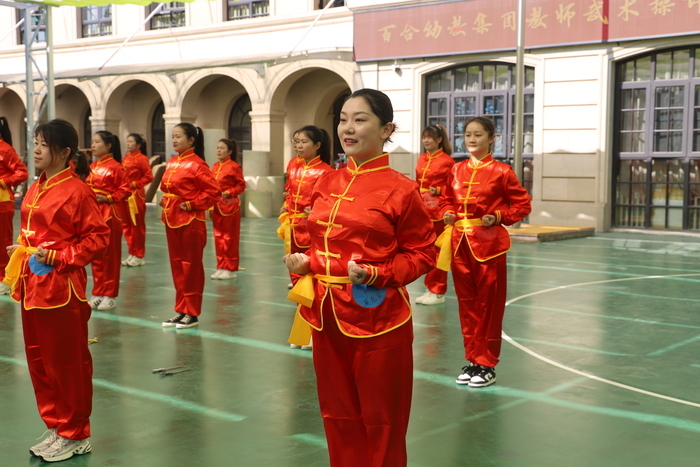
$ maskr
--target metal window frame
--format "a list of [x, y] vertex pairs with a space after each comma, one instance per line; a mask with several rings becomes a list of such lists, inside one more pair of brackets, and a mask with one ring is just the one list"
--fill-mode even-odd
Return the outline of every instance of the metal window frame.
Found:
[[[111, 28], [113, 21], [113, 19], [111, 11], [112, 5], [91, 5], [77, 8], [80, 26], [80, 34], [81, 38], [98, 37], [114, 34]], [[84, 35], [84, 26], [93, 24], [101, 25], [104, 24], [110, 24], [110, 30], [109, 34], [102, 34], [102, 29], [100, 26], [100, 33], [93, 35]], [[94, 21], [84, 19], [83, 12], [90, 8], [94, 8], [98, 9], [99, 13], [98, 19]], [[110, 18], [104, 18], [102, 14], [106, 9], [110, 9]]]
[[[640, 228], [628, 225], [632, 208], [643, 208], [644, 212], [643, 228], [652, 229], [652, 209], [661, 207], [665, 208], [664, 221], [664, 230], [669, 230], [669, 214], [672, 209], [682, 209], [682, 219], [681, 230], [690, 230], [690, 212], [699, 208], [690, 206], [690, 165], [692, 161], [700, 160], [700, 150], [693, 151], [694, 121], [694, 109], [698, 107], [694, 100], [696, 86], [700, 86], [700, 77], [693, 76], [700, 46], [690, 46], [666, 49], [634, 57], [616, 64], [616, 75], [614, 121], [613, 156], [614, 161], [612, 183], [613, 205], [611, 222], [614, 227]], [[656, 152], [654, 145], [656, 97], [656, 89], [662, 87], [680, 87], [684, 89], [683, 109], [682, 148], [680, 152]], [[644, 110], [645, 114], [644, 134], [645, 138], [645, 147], [642, 153], [622, 152], [622, 111], [630, 109], [622, 109], [622, 91], [632, 89], [644, 89], [647, 94]], [[624, 204], [618, 203], [618, 192], [622, 189], [628, 189], [631, 185], [640, 182], [618, 181], [623, 161], [639, 160], [646, 165], [645, 195], [646, 197], [644, 206], [630, 202]], [[658, 55], [681, 50], [689, 50], [688, 77], [676, 79], [657, 79], [656, 60]], [[651, 179], [654, 161], [668, 161], [678, 160], [685, 178], [679, 182], [657, 182]], [[664, 205], [654, 205], [652, 196], [655, 187], [661, 185], [669, 186], [675, 183], [682, 184], [684, 193], [681, 207], [672, 207], [666, 198]], [[650, 79], [643, 81], [636, 81], [637, 74], [635, 69], [634, 81], [624, 81], [624, 67], [645, 57], [650, 57]], [[627, 221], [619, 222], [617, 213], [620, 208], [626, 209], [627, 213], [624, 217]]]
[[[266, 17], [270, 15], [269, 10], [270, 4], [270, 0], [226, 0], [224, 3], [225, 12], [224, 16], [226, 19], [226, 21], [234, 21], [238, 20], [255, 18]], [[232, 17], [229, 15], [230, 7], [235, 6], [241, 6], [244, 5], [250, 5], [249, 11], [249, 15], [245, 16], [236, 17]], [[268, 12], [265, 14], [253, 14], [253, 3], [267, 3], [268, 7]]]

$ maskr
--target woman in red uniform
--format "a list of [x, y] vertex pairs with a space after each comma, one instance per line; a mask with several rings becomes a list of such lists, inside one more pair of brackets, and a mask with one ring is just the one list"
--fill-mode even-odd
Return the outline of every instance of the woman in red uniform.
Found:
[[[309, 215], [311, 195], [318, 180], [324, 175], [334, 169], [329, 165], [330, 159], [330, 139], [327, 132], [315, 126], [308, 125], [294, 132], [293, 143], [296, 156], [289, 164], [285, 189], [287, 195], [279, 219], [281, 223], [278, 234], [285, 242], [285, 253], [305, 253], [310, 245], [310, 239], [307, 227], [307, 219]], [[292, 348], [307, 350], [312, 349], [311, 334], [311, 329], [301, 318], [297, 311], [288, 340]], [[292, 285], [297, 282], [300, 276], [291, 272]]]
[[531, 212], [530, 197], [509, 165], [493, 159], [490, 149], [495, 137], [494, 123], [486, 117], [477, 117], [468, 121], [465, 132], [465, 143], [472, 156], [454, 166], [449, 184], [441, 201], [445, 221], [450, 227], [446, 228], [438, 265], [447, 270], [451, 257], [451, 268], [459, 304], [459, 313], [467, 363], [455, 382], [473, 387], [486, 387], [496, 382], [495, 367], [499, 360], [501, 345], [502, 321], [505, 307], [507, 279], [506, 274], [506, 253], [510, 246], [509, 232], [502, 226], [515, 224]]
[[120, 264], [132, 267], [144, 266], [145, 246], [145, 236], [146, 232], [145, 219], [146, 203], [144, 186], [152, 182], [154, 177], [147, 155], [147, 148], [145, 139], [139, 134], [132, 133], [127, 137], [126, 144], [127, 154], [123, 157], [122, 165], [125, 169], [132, 196], [128, 197], [127, 211], [121, 216], [124, 236], [127, 242], [129, 256]]
[[[310, 125], [297, 130], [294, 134], [292, 142], [297, 156], [288, 163], [285, 189], [286, 197], [279, 219], [281, 223], [278, 234], [285, 242], [285, 253], [303, 253], [308, 249], [310, 244], [309, 235], [306, 227], [310, 202], [310, 197], [316, 182], [322, 175], [333, 170], [329, 164], [330, 160], [330, 139], [326, 131]], [[299, 276], [292, 273], [291, 276], [293, 285], [298, 280]]]
[[[422, 143], [426, 150], [419, 158], [416, 169], [416, 179], [419, 185], [419, 191], [433, 223], [435, 235], [439, 236], [443, 232], [445, 225], [439, 206], [439, 198], [448, 182], [450, 172], [455, 163], [451, 156], [452, 150], [446, 129], [439, 125], [432, 125], [425, 128], [422, 133]], [[436, 268], [426, 274], [424, 283], [427, 289], [426, 293], [416, 299], [414, 302], [425, 305], [432, 305], [445, 303], [444, 295], [447, 289], [447, 272]]]
[[181, 329], [199, 326], [198, 317], [201, 313], [202, 299], [204, 284], [203, 250], [207, 241], [206, 220], [206, 211], [215, 205], [221, 196], [221, 190], [204, 158], [204, 140], [201, 128], [189, 123], [181, 123], [174, 127], [172, 134], [172, 145], [178, 155], [169, 159], [160, 187], [164, 193], [162, 219], [165, 226], [171, 269], [176, 292], [175, 316], [161, 323], [165, 327], [174, 327]]
[[97, 158], [90, 166], [91, 171], [86, 180], [87, 185], [94, 191], [105, 222], [110, 228], [110, 241], [106, 253], [92, 262], [93, 288], [92, 296], [89, 303], [92, 308], [103, 311], [112, 309], [116, 307], [116, 299], [119, 293], [122, 227], [122, 217], [126, 211], [125, 204], [126, 200], [131, 194], [126, 173], [121, 164], [121, 151], [118, 138], [109, 131], [98, 131], [93, 137], [91, 147], [93, 157]]
[[391, 102], [385, 94], [371, 89], [362, 89], [352, 94], [342, 107], [338, 135], [349, 161], [346, 168], [329, 173], [318, 181], [311, 197], [311, 213], [307, 222], [312, 245], [307, 252], [286, 255], [284, 260], [290, 271], [305, 275], [290, 292], [290, 297], [299, 301], [301, 316], [313, 327], [314, 359], [320, 403], [332, 466], [403, 466], [407, 465], [406, 438], [411, 403], [413, 374], [411, 305], [405, 286], [433, 268], [435, 255], [433, 226], [414, 182], [389, 167], [389, 155], [382, 149], [395, 129]]
[[237, 143], [233, 140], [221, 139], [217, 145], [217, 156], [218, 160], [213, 166], [212, 171], [221, 189], [221, 200], [213, 208], [212, 216], [217, 264], [217, 270], [211, 277], [212, 279], [225, 280], [236, 278], [236, 272], [239, 268], [240, 221], [241, 217], [239, 196], [245, 191], [245, 183], [241, 167], [234, 159], [238, 153]]
[[[78, 153], [78, 134], [71, 124], [61, 119], [37, 126], [35, 133], [36, 144], [33, 155], [36, 168], [43, 171], [40, 177], [29, 189], [21, 208], [21, 222], [20, 245], [9, 246], [8, 251], [14, 251], [8, 271], [14, 263], [18, 265], [13, 285], [13, 298], [21, 303], [24, 339], [28, 365], [40, 415], [49, 431], [49, 436], [29, 450], [50, 463], [90, 452], [90, 417], [92, 406], [92, 361], [88, 346], [88, 321], [92, 310], [86, 302], [87, 275], [84, 267], [105, 252], [109, 239], [109, 229], [105, 223], [92, 191], [81, 180], [77, 174], [86, 175], [89, 171], [87, 159]], [[75, 160], [75, 172], [67, 164]]]
[[[12, 244], [14, 240], [13, 233], [13, 219], [15, 204], [13, 188], [27, 180], [28, 174], [26, 167], [20, 159], [12, 146], [12, 137], [8, 122], [5, 117], [0, 117], [0, 248], [3, 250]], [[9, 258], [5, 254], [0, 254], [0, 279], [4, 278], [4, 272]], [[10, 290], [8, 286], [0, 283], [0, 294], [7, 294]]]

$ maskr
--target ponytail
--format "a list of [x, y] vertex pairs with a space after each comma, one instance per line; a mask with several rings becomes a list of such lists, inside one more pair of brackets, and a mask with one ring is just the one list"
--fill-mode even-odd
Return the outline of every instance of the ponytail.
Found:
[[7, 119], [3, 116], [4, 117], [0, 117], [0, 138], [6, 142], [10, 145], [12, 145], [12, 137], [11, 133]]
[[91, 172], [89, 165], [89, 160], [86, 154], [82, 151], [79, 150], [69, 159], [74, 162], [74, 172], [84, 181]]
[[205, 160], [204, 149], [204, 139], [203, 132], [201, 128], [193, 124], [185, 122], [182, 122], [175, 126], [183, 129], [187, 138], [194, 138], [194, 142], [193, 147], [195, 154], [199, 156], [201, 159]]

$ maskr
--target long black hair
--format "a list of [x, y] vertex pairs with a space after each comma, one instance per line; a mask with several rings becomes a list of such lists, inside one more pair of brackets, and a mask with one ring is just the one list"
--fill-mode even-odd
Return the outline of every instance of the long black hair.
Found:
[[118, 162], [121, 162], [122, 158], [120, 143], [118, 137], [112, 133], [103, 129], [102, 131], [97, 131], [95, 134], [100, 136], [104, 143], [110, 146], [110, 152], [115, 160]]
[[0, 117], [0, 138], [5, 141], [10, 145], [12, 145], [12, 137], [11, 133], [7, 119], [3, 116], [4, 117]]
[[134, 139], [136, 143], [139, 147], [139, 151], [145, 156], [147, 156], [147, 143], [145, 139], [142, 135], [135, 133], [130, 133], [127, 138], [130, 137], [134, 138]]
[[328, 132], [325, 130], [312, 125], [308, 125], [294, 132], [294, 134], [304, 133], [314, 144], [320, 143], [320, 146], [317, 152], [323, 162], [330, 164], [331, 149], [330, 146], [330, 138]]
[[201, 128], [190, 123], [182, 122], [175, 126], [183, 129], [187, 138], [194, 138], [193, 148], [196, 155], [205, 160], [204, 149], [204, 137]]
[[65, 167], [68, 167], [71, 160], [74, 161], [75, 167], [73, 171], [83, 179], [90, 174], [89, 162], [85, 154], [79, 151], [78, 147], [79, 141], [79, 136], [72, 124], [65, 120], [61, 119], [55, 119], [50, 122], [38, 125], [34, 133], [35, 138], [39, 136], [45, 141], [49, 148], [52, 158], [57, 156], [67, 148], [70, 149], [70, 153], [66, 160]]

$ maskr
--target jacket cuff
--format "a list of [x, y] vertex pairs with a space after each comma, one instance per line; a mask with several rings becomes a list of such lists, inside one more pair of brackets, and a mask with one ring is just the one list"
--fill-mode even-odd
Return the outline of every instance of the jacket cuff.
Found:
[[46, 256], [45, 263], [52, 266], [55, 266], [56, 259], [58, 252], [57, 250], [47, 250], [47, 254]]

